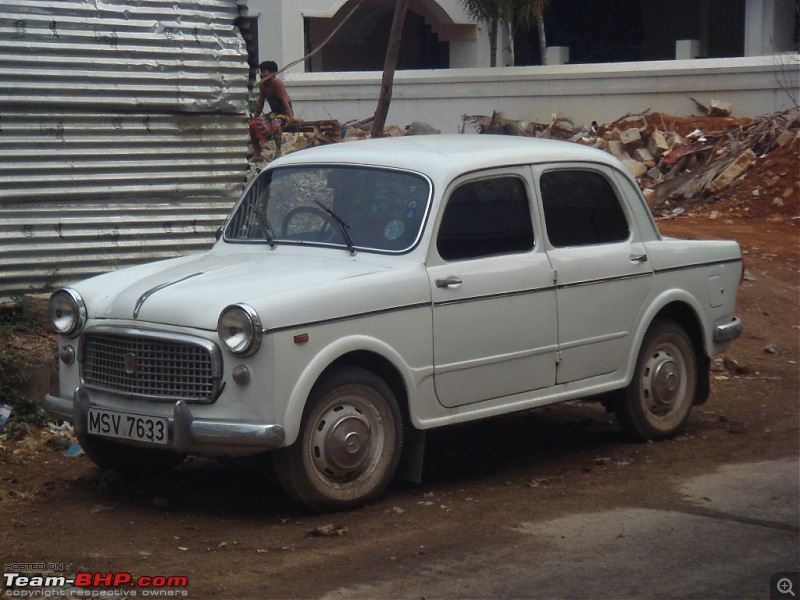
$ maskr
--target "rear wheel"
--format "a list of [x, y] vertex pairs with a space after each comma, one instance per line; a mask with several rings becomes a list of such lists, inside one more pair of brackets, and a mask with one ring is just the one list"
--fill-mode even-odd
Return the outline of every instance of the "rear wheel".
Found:
[[394, 394], [387, 384], [372, 372], [357, 367], [347, 367], [334, 372], [320, 381], [313, 389], [306, 407], [298, 440], [291, 446], [275, 453], [276, 471], [283, 487], [291, 496], [317, 511], [341, 510], [355, 507], [376, 499], [381, 495], [395, 473], [402, 449], [403, 433], [403, 421]]
[[653, 323], [645, 336], [637, 361], [633, 379], [618, 403], [616, 409], [618, 420], [626, 433], [643, 440], [654, 440], [672, 437], [682, 429], [690, 414], [696, 395], [698, 362], [694, 347], [684, 329], [672, 321], [658, 320]]

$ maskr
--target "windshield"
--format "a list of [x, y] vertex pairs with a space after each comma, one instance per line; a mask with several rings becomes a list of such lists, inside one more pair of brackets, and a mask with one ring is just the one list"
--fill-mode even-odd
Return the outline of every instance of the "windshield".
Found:
[[225, 240], [282, 244], [310, 244], [342, 246], [351, 250], [361, 249], [391, 252], [403, 252], [413, 247], [419, 239], [421, 228], [428, 210], [431, 188], [428, 180], [417, 174], [400, 171], [367, 167], [305, 165], [296, 167], [286, 167], [262, 172], [251, 186], [226, 225]]

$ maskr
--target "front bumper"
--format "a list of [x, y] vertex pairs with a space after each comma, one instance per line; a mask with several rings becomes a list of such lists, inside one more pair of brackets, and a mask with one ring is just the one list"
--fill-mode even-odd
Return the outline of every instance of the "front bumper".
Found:
[[[256, 448], [262, 450], [276, 449], [282, 446], [285, 440], [285, 433], [282, 425], [272, 424], [258, 424], [242, 422], [196, 418], [192, 413], [190, 407], [185, 401], [179, 401], [174, 405], [173, 414], [169, 421], [171, 449], [180, 454], [202, 451], [203, 446], [223, 447], [227, 446]], [[93, 404], [86, 389], [81, 388], [76, 391], [74, 398], [70, 400], [46, 394], [42, 407], [45, 411], [55, 418], [73, 423], [76, 433], [82, 435], [86, 433], [87, 429], [89, 407]]]

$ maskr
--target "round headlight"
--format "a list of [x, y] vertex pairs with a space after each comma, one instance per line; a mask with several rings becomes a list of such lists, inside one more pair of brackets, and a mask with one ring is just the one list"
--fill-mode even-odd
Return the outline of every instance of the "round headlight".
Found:
[[70, 337], [76, 337], [82, 330], [86, 321], [86, 309], [83, 301], [81, 297], [75, 290], [69, 288], [65, 288], [55, 292], [50, 299], [48, 307], [50, 321], [55, 331], [60, 334]]
[[218, 320], [217, 330], [221, 341], [229, 351], [235, 354], [246, 356], [254, 354], [260, 348], [262, 333], [262, 325], [257, 313], [253, 308], [245, 304], [238, 304], [230, 306], [223, 310]]

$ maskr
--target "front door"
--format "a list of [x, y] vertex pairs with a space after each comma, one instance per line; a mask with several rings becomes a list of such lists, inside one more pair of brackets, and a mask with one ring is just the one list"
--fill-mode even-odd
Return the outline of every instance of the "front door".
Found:
[[534, 240], [529, 189], [530, 171], [505, 170], [470, 178], [455, 186], [447, 200], [428, 271], [433, 300], [435, 390], [440, 403], [447, 407], [455, 407], [554, 385], [557, 347], [556, 302], [552, 271], [545, 253], [538, 248]]

